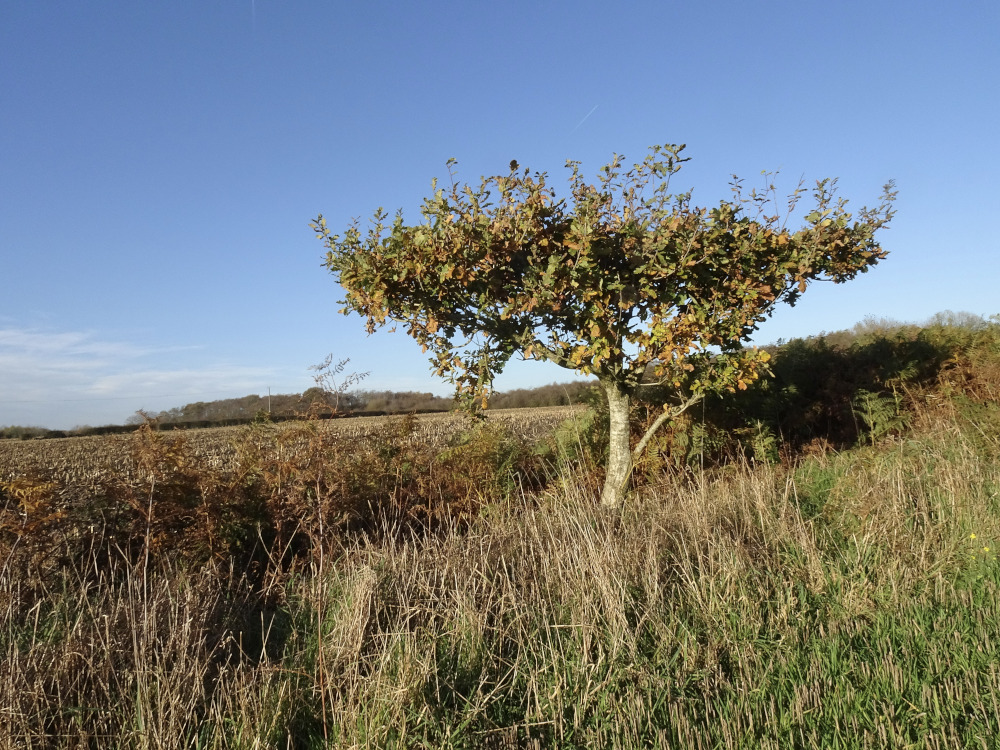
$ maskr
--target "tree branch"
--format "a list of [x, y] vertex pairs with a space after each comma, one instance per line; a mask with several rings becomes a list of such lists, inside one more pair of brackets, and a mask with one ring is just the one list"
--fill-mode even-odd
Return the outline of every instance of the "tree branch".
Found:
[[648, 429], [634, 449], [632, 455], [633, 464], [637, 463], [649, 442], [664, 422], [678, 416], [703, 398], [703, 394], [694, 394], [688, 398], [685, 402], [672, 409], [663, 411]]
[[544, 355], [550, 361], [562, 367], [569, 369], [577, 369], [570, 363], [568, 358], [555, 350], [535, 340], [531, 344], [532, 350], [537, 350]]

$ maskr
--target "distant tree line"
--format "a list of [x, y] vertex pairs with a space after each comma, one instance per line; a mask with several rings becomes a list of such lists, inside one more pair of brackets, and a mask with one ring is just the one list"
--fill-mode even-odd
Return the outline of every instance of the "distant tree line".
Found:
[[[283, 421], [307, 416], [368, 416], [449, 411], [455, 407], [455, 398], [438, 396], [428, 392], [377, 390], [357, 390], [334, 395], [318, 387], [313, 387], [300, 394], [247, 395], [242, 397], [205, 402], [199, 401], [155, 413], [138, 412], [127, 420], [125, 425], [82, 426], [69, 430], [50, 430], [41, 427], [19, 426], [0, 427], [0, 439], [27, 439], [110, 434], [130, 431], [148, 419], [166, 425], [189, 427], [204, 427], [243, 424], [264, 416], [273, 421]], [[581, 403], [593, 384], [585, 380], [495, 393], [490, 403], [491, 409], [533, 408]]]
[[[332, 411], [336, 396], [314, 386], [301, 394], [282, 394], [266, 396], [250, 395], [239, 398], [191, 403], [152, 415], [157, 422], [169, 424], [250, 420], [261, 414], [267, 414], [272, 418], [292, 418], [317, 411]], [[455, 398], [438, 396], [428, 392], [379, 390], [357, 390], [340, 394], [336, 404], [337, 412], [346, 415], [377, 415], [450, 411], [455, 407]], [[495, 393], [489, 402], [491, 409], [528, 408], [577, 404], [594, 385], [586, 380]]]
[[496, 393], [490, 398], [489, 407], [494, 409], [537, 408], [551, 406], [566, 406], [583, 402], [594, 389], [597, 381], [575, 381], [567, 383], [556, 383], [529, 389], [516, 389]]
[[314, 386], [301, 394], [273, 394], [269, 396], [250, 395], [239, 398], [191, 403], [152, 415], [157, 422], [167, 424], [183, 424], [203, 422], [222, 422], [232, 420], [251, 420], [264, 414], [273, 419], [290, 419], [311, 414], [330, 416], [335, 412], [343, 415], [384, 414], [449, 410], [453, 405], [453, 399], [439, 397], [429, 393], [381, 391], [361, 391], [333, 394]]
[[[946, 311], [920, 325], [870, 317], [852, 328], [779, 343], [768, 347], [773, 375], [739, 394], [707, 399], [698, 413], [697, 440], [684, 433], [686, 421], [679, 419], [662, 441], [686, 441], [685, 456], [700, 446], [697, 456], [711, 454], [711, 443], [726, 444], [725, 436], [741, 435], [762, 441], [766, 438], [795, 450], [819, 440], [837, 448], [850, 445], [866, 434], [888, 430], [899, 415], [901, 393], [920, 387], [929, 387], [946, 373], [955, 373], [966, 367], [976, 377], [995, 367], [1000, 346], [1000, 315], [987, 319], [974, 314]], [[336, 395], [317, 387], [301, 393], [265, 396], [252, 395], [210, 402], [196, 402], [148, 416], [160, 423], [180, 427], [201, 427], [240, 424], [264, 416], [275, 422], [310, 415], [331, 416]], [[379, 415], [451, 410], [454, 400], [429, 393], [358, 390], [341, 393], [335, 410], [345, 416]], [[600, 402], [592, 382], [581, 381], [494, 393], [489, 409], [526, 408]], [[28, 439], [106, 434], [131, 430], [144, 420], [140, 413], [125, 426], [83, 427], [62, 431], [29, 426], [0, 427], [0, 439]]]

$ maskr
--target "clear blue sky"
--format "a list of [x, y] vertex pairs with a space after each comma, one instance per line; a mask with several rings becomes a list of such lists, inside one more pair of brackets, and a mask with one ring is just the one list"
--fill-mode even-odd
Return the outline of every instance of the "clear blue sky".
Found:
[[[795, 309], [783, 309], [759, 332], [759, 343], [846, 328], [870, 315], [918, 322], [945, 308], [989, 315], [999, 312], [1000, 244], [993, 222], [1000, 216], [1000, 4], [983, 2], [687, 2], [321, 2], [317, 0], [3, 0], [0, 20], [0, 423], [59, 427], [122, 422], [137, 409], [159, 410], [197, 400], [300, 391], [312, 385], [308, 368], [331, 352], [370, 374], [367, 387], [446, 392], [415, 344], [402, 334], [365, 335], [360, 319], [337, 315], [340, 288], [321, 266], [322, 247], [307, 225], [321, 211], [335, 228], [384, 206], [411, 216], [450, 156], [466, 180], [504, 171], [511, 158], [562, 181], [565, 159], [580, 160], [592, 175], [615, 151], [637, 161], [652, 143], [686, 143], [692, 158], [678, 179], [702, 205], [724, 197], [730, 173], [752, 180], [764, 169], [780, 169], [784, 187], [833, 175], [853, 207], [876, 202], [882, 183], [893, 177], [899, 188], [898, 215], [883, 240], [891, 255], [878, 268], [846, 286], [816, 285]], [[518, 362], [497, 384], [502, 389], [566, 380], [569, 373], [549, 365]]]

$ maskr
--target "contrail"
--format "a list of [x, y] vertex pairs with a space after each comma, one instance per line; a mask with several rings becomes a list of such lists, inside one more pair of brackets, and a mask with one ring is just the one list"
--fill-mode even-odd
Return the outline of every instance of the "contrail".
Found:
[[574, 132], [598, 109], [599, 105], [595, 105], [585, 117], [580, 120], [571, 132], [571, 134]]

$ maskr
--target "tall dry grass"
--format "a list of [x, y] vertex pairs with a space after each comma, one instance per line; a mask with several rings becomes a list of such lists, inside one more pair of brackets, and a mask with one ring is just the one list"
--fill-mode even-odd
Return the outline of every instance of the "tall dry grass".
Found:
[[56, 585], [23, 597], [24, 583], [6, 574], [0, 582], [0, 651], [9, 679], [0, 680], [0, 744], [14, 748], [610, 747], [619, 748], [994, 747], [1000, 732], [1000, 675], [995, 654], [1000, 622], [994, 602], [1000, 580], [993, 547], [1000, 542], [1000, 445], [987, 431], [929, 419], [920, 433], [846, 453], [814, 456], [791, 468], [741, 465], [643, 488], [620, 516], [600, 511], [588, 477], [565, 467], [542, 493], [510, 495], [428, 535], [387, 517], [381, 534], [339, 537], [303, 562], [250, 584], [222, 568], [160, 565], [146, 571], [140, 557], [111, 574], [67, 567]]

